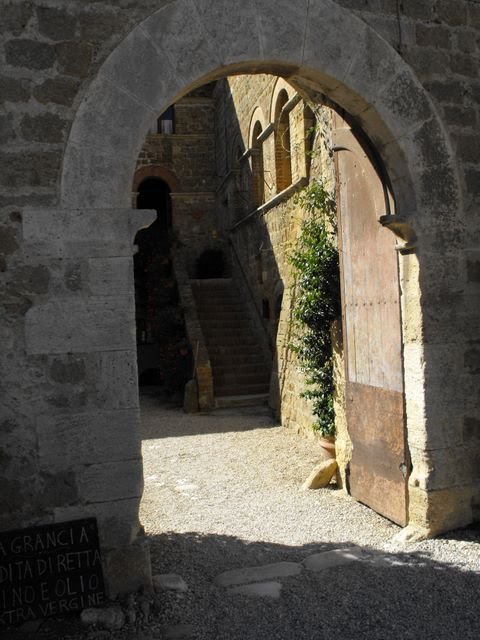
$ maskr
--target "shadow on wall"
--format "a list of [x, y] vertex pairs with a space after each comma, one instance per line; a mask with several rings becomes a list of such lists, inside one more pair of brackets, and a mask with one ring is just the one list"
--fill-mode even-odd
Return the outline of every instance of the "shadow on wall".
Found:
[[[161, 616], [166, 624], [187, 624], [191, 630], [189, 637], [222, 640], [302, 640], [333, 638], [348, 640], [400, 638], [405, 639], [477, 639], [480, 635], [480, 621], [477, 610], [477, 596], [480, 585], [480, 574], [433, 560], [425, 553], [388, 553], [364, 547], [354, 548], [360, 559], [316, 571], [301, 567], [299, 574], [281, 578], [270, 578], [282, 585], [279, 599], [232, 594], [231, 587], [218, 586], [214, 579], [221, 573], [232, 569], [257, 566], [284, 561], [299, 563], [310, 555], [352, 545], [315, 544], [293, 547], [262, 542], [249, 542], [222, 535], [202, 535], [189, 532], [152, 536], [153, 573], [179, 573], [189, 585], [189, 591], [182, 596], [165, 594]], [[480, 540], [480, 530], [470, 529], [459, 533], [462, 538], [470, 542]]]

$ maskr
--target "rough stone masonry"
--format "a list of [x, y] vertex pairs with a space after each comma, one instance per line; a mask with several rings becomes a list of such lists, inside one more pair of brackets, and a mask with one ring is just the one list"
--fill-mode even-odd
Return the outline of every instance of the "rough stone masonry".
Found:
[[132, 270], [133, 236], [149, 219], [130, 211], [130, 192], [136, 159], [147, 131], [154, 118], [189, 89], [229, 73], [263, 72], [281, 75], [307, 96], [326, 95], [354, 115], [376, 146], [390, 174], [399, 214], [414, 230], [418, 239], [416, 253], [399, 257], [402, 286], [404, 365], [408, 441], [413, 467], [409, 483], [410, 532], [428, 535], [469, 523], [475, 517], [479, 499], [480, 419], [478, 385], [480, 370], [480, 228], [479, 51], [480, 5], [472, 0], [245, 0], [205, 0], [81, 2], [3, 0], [0, 15], [0, 149], [1, 423], [1, 473], [0, 528], [4, 530], [91, 516], [98, 518], [105, 573], [111, 594], [131, 590], [150, 581], [148, 551], [139, 532], [138, 505], [142, 491], [142, 468], [137, 430], [138, 406], [135, 359]]

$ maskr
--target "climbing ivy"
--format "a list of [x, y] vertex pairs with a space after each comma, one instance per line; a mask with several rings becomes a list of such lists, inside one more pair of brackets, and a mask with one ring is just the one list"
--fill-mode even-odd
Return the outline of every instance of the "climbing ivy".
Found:
[[333, 379], [333, 361], [331, 335], [332, 322], [340, 316], [340, 285], [338, 252], [335, 239], [336, 225], [336, 203], [320, 180], [315, 180], [298, 193], [295, 202], [304, 208], [308, 217], [303, 223], [297, 245], [289, 257], [294, 272], [295, 302], [293, 312], [293, 321], [299, 331], [291, 346], [298, 356], [302, 369], [306, 375], [307, 389], [301, 396], [313, 400], [313, 412], [316, 418], [313, 428], [323, 435], [335, 435], [335, 419], [333, 401], [334, 384]]

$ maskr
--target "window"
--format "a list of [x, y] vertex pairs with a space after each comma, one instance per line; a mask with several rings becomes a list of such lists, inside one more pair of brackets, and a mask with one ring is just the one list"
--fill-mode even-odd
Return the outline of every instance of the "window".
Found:
[[258, 120], [254, 126], [253, 133], [251, 155], [252, 160], [251, 164], [252, 172], [251, 189], [252, 201], [255, 207], [261, 206], [264, 202], [265, 193], [264, 186], [264, 172], [263, 153], [262, 142], [258, 140], [258, 139], [262, 132], [262, 125]]
[[157, 119], [157, 133], [164, 134], [173, 134], [175, 131], [175, 119], [174, 106], [172, 105]]
[[289, 113], [283, 110], [285, 105], [289, 99], [286, 91], [282, 90], [278, 96], [275, 111], [275, 159], [276, 187], [277, 193], [288, 187], [292, 181], [291, 154], [291, 149], [289, 119]]

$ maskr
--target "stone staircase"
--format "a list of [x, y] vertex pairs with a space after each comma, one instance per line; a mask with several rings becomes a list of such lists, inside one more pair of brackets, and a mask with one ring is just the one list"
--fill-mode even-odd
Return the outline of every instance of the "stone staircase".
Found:
[[238, 291], [230, 278], [192, 280], [198, 316], [201, 325], [209, 355], [213, 375], [215, 402], [216, 407], [255, 404], [267, 402], [268, 398], [271, 365], [261, 346], [260, 341], [254, 333]]

